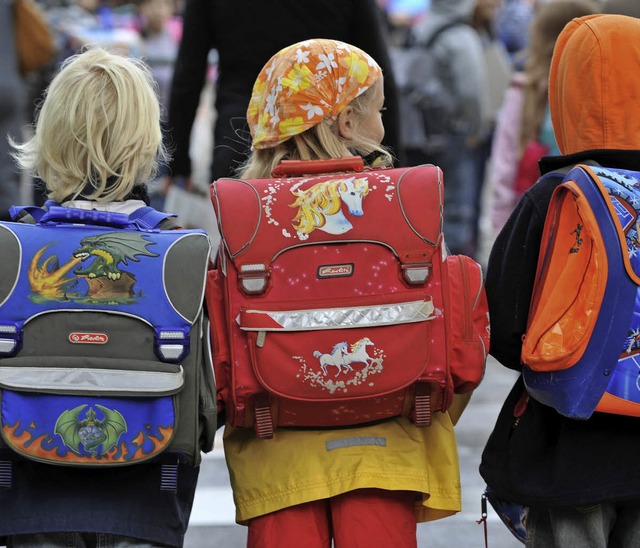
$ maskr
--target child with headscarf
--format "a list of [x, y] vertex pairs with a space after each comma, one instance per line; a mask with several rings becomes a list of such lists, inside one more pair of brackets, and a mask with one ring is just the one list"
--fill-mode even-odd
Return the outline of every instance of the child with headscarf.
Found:
[[[225, 450], [239, 523], [248, 525], [248, 546], [266, 548], [277, 546], [330, 546], [333, 539], [336, 546], [416, 546], [417, 523], [446, 517], [459, 511], [461, 506], [459, 467], [453, 423], [449, 413], [435, 412], [430, 427], [419, 428], [404, 416], [376, 423], [338, 429], [281, 428], [272, 440], [258, 439], [252, 429], [226, 426], [224, 437]], [[253, 139], [252, 152], [241, 174], [242, 179], [269, 177], [274, 167], [284, 160], [326, 159], [360, 155], [368, 166], [390, 166], [393, 158], [381, 144], [384, 134], [382, 115], [384, 108], [383, 76], [380, 67], [367, 53], [346, 43], [325, 39], [313, 39], [292, 45], [273, 55], [257, 77], [247, 115]]]

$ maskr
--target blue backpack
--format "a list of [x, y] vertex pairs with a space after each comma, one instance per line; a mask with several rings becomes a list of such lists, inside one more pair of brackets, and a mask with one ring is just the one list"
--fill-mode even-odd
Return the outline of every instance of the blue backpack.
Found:
[[43, 208], [12, 208], [13, 219], [24, 214], [33, 222], [0, 222], [0, 392], [0, 448], [10, 448], [15, 455], [51, 464], [78, 466], [114, 466], [138, 463], [163, 455], [174, 454], [176, 462], [199, 464], [202, 451], [211, 450], [216, 427], [215, 391], [208, 339], [207, 319], [203, 312], [204, 283], [209, 264], [210, 242], [204, 230], [162, 230], [170, 216], [145, 207], [130, 215], [66, 208], [50, 202]]
[[523, 378], [528, 391], [534, 398], [570, 418], [587, 419], [596, 411], [640, 417], [640, 220], [640, 172], [584, 165], [579, 165], [569, 172], [553, 194], [545, 223], [527, 329], [522, 348]]

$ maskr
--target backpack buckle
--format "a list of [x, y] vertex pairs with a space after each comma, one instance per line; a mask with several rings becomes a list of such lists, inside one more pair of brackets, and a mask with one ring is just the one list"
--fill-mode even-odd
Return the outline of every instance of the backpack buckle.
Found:
[[6, 357], [15, 355], [18, 352], [22, 345], [22, 332], [16, 324], [0, 324], [0, 356], [4, 356]]
[[244, 264], [239, 267], [238, 278], [241, 289], [246, 295], [255, 295], [264, 293], [268, 285], [270, 274], [266, 264], [258, 263], [253, 264]]
[[430, 277], [432, 272], [432, 262], [427, 262], [425, 263], [418, 263], [402, 264], [401, 268], [405, 282], [410, 285], [414, 286], [426, 284]]
[[169, 362], [177, 362], [184, 358], [190, 351], [189, 328], [161, 328], [156, 330], [155, 347], [155, 353], [162, 361]]
[[0, 461], [0, 488], [7, 488], [5, 489], [11, 488], [12, 484], [12, 461]]
[[265, 439], [272, 439], [274, 434], [274, 429], [270, 402], [267, 394], [262, 393], [255, 396], [253, 401], [254, 407], [254, 430], [258, 438]]

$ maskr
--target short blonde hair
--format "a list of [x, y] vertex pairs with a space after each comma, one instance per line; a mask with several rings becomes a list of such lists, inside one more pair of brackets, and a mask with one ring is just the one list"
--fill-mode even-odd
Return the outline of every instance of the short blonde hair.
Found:
[[168, 154], [164, 145], [160, 121], [160, 108], [156, 92], [156, 85], [149, 69], [142, 61], [109, 52], [100, 48], [92, 48], [67, 59], [48, 87], [36, 119], [34, 136], [23, 144], [13, 143], [14, 157], [20, 166], [44, 181], [51, 199], [58, 201], [80, 197], [98, 201], [122, 201], [137, 184], [143, 184], [157, 174], [160, 162], [168, 161]]
[[[393, 157], [387, 149], [359, 132], [355, 127], [353, 138], [347, 141], [339, 136], [335, 127], [336, 122], [332, 123], [327, 119], [297, 135], [293, 136], [284, 142], [271, 148], [253, 150], [247, 161], [238, 171], [238, 175], [243, 178], [250, 179], [270, 177], [273, 170], [282, 160], [307, 160], [337, 158], [352, 156], [357, 154], [367, 156], [372, 153], [377, 154], [376, 167], [389, 167], [393, 165]], [[359, 118], [363, 117], [366, 111], [366, 107], [372, 95], [370, 88], [350, 103]]]

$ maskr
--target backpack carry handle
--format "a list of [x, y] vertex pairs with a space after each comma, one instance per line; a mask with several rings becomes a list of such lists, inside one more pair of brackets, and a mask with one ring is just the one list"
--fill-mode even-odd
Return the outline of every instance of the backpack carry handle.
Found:
[[181, 227], [176, 219], [176, 214], [158, 211], [149, 206], [138, 208], [130, 216], [124, 213], [63, 207], [54, 201], [50, 200], [45, 203], [45, 207], [31, 206], [11, 206], [10, 213], [13, 220], [31, 223], [47, 223], [86, 224], [119, 228], [133, 227], [140, 230], [165, 229], [175, 229]]
[[364, 170], [364, 160], [359, 156], [350, 156], [350, 157], [315, 160], [283, 160], [280, 164], [276, 166], [272, 172], [272, 177], [314, 175], [350, 171], [355, 171], [360, 172]]
[[60, 206], [50, 206], [44, 215], [37, 221], [43, 223], [47, 222], [60, 223], [70, 223], [87, 224], [107, 226], [118, 228], [123, 228], [132, 224], [129, 215], [122, 213], [101, 211], [97, 210], [88, 210], [72, 208], [68, 208]]

